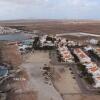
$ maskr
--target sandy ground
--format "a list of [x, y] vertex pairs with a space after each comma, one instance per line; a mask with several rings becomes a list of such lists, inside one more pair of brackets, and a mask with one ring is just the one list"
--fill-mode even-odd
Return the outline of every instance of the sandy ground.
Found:
[[7, 100], [37, 100], [37, 93], [31, 89], [31, 88], [27, 83], [27, 81], [21, 81], [17, 82], [14, 82], [16, 83], [11, 86], [16, 88], [14, 88], [14, 92], [13, 90], [12, 92], [8, 94]]
[[73, 79], [74, 75], [72, 74], [71, 73], [71, 72], [68, 67], [69, 66], [64, 66], [58, 65], [60, 66], [56, 65], [58, 66], [53, 65], [55, 70], [54, 79], [53, 83], [55, 87], [59, 92], [62, 96], [63, 100], [99, 100], [100, 98], [100, 96], [99, 95], [87, 94], [82, 94], [82, 92], [79, 87], [75, 79]]
[[61, 96], [60, 95], [53, 86], [51, 81], [50, 80], [48, 85], [47, 83], [46, 85], [45, 80], [42, 74], [42, 67], [44, 67], [44, 64], [49, 64], [50, 59], [49, 58], [48, 52], [44, 52], [42, 51], [40, 52], [36, 51], [35, 53], [31, 55], [27, 61], [26, 59], [26, 63], [22, 65], [26, 70], [27, 71], [29, 76], [29, 80], [28, 83], [31, 88], [32, 89], [38, 93], [38, 100], [62, 100]]
[[[58, 73], [57, 76], [59, 73], [60, 77], [60, 78], [56, 80], [55, 78], [54, 80], [54, 84], [57, 89], [58, 89], [61, 94], [65, 94], [76, 93], [81, 93], [81, 91], [77, 84], [76, 80], [72, 78], [75, 76], [71, 74], [71, 72], [68, 67], [60, 66], [54, 66], [57, 72], [55, 73]], [[64, 70], [64, 72], [60, 72], [63, 70]]]
[[64, 100], [100, 100], [100, 96], [98, 95], [80, 95], [76, 94], [78, 95], [68, 95], [64, 96]]
[[[82, 94], [81, 90], [80, 89], [77, 84], [76, 80], [72, 78], [75, 76], [71, 73], [71, 72], [67, 66], [57, 65], [53, 65], [49, 64], [50, 59], [49, 58], [49, 54], [48, 52], [40, 51], [34, 51], [36, 52], [28, 55], [30, 56], [27, 56], [26, 61], [20, 66], [22, 67], [26, 70], [28, 78], [27, 79], [25, 74], [25, 76], [26, 80], [14, 82], [16, 83], [11, 86], [15, 87], [15, 93], [11, 93], [10, 95], [11, 95], [9, 99], [6, 100], [100, 100], [100, 96], [98, 95], [92, 95], [88, 94], [86, 95]], [[53, 78], [52, 82], [50, 79], [47, 83], [43, 75], [43, 69], [45, 63], [53, 68], [54, 68]]]
[[92, 37], [90, 36], [96, 37], [100, 37], [100, 35], [92, 34], [88, 33], [76, 32], [78, 33], [74, 32], [76, 33], [68, 33], [56, 34], [56, 36], [64, 36], [68, 35], [81, 37], [82, 36], [89, 36]]

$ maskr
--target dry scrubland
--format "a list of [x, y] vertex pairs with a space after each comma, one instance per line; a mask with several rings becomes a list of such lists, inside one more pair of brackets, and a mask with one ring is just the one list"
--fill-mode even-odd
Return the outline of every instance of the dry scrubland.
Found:
[[1, 25], [4, 26], [9, 26], [13, 28], [16, 28], [26, 30], [32, 31], [33, 30], [40, 30], [42, 32], [55, 34], [55, 33], [70, 32], [87, 32], [91, 33], [100, 34], [100, 21], [88, 20], [90, 21], [86, 20], [81, 20], [83, 21], [77, 20], [20, 20], [16, 21], [4, 21], [0, 22]]
[[[25, 75], [19, 76], [15, 76], [17, 77], [26, 78], [26, 80], [17, 82], [15, 81], [10, 84], [12, 88], [16, 89], [15, 90], [12, 94], [12, 92], [8, 94], [8, 96], [7, 100], [50, 100], [98, 100], [100, 99], [100, 95], [95, 95], [89, 94], [91, 95], [82, 94], [82, 92], [79, 87], [75, 79], [73, 79], [73, 77], [71, 73], [68, 68], [65, 68], [65, 66], [58, 66], [50, 64], [49, 52], [40, 51], [36, 51], [32, 54], [28, 55], [28, 56], [22, 64], [21, 65], [22, 60], [21, 56], [16, 49], [18, 47], [12, 46], [7, 46], [5, 43], [5, 46], [1, 45], [0, 46], [1, 47], [0, 54], [2, 55], [1, 62], [3, 61], [8, 62], [12, 65], [16, 65], [16, 66], [20, 65], [19, 67], [24, 69], [25, 71]], [[51, 34], [66, 32], [87, 32], [91, 33], [100, 34], [100, 22], [98, 21], [59, 21], [55, 20], [51, 21], [47, 20], [37, 21], [38, 20], [34, 21], [23, 21], [5, 22], [1, 22], [2, 27], [3, 26], [7, 26], [20, 29], [32, 31], [35, 30], [39, 30], [42, 32], [49, 33], [47, 34], [53, 33]], [[46, 80], [43, 74], [43, 68], [45, 64], [49, 65], [49, 66], [54, 68], [53, 79]], [[67, 94], [65, 95], [60, 95], [62, 94]], [[61, 74], [60, 70], [61, 71], [63, 72]], [[63, 70], [64, 68], [64, 71], [61, 70]]]
[[6, 63], [12, 65], [14, 67], [19, 66], [22, 62], [22, 58], [19, 52], [18, 51], [17, 46], [15, 45], [9, 45], [5, 42], [0, 42], [0, 63]]

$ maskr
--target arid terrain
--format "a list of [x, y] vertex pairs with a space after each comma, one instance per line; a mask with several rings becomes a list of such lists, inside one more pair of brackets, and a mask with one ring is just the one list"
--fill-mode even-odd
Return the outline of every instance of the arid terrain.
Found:
[[[49, 48], [45, 49], [45, 44], [49, 40], [46, 40], [42, 43], [41, 41], [43, 37], [42, 35], [38, 36], [39, 40], [35, 37], [32, 39], [36, 42], [34, 42], [29, 39], [32, 43], [30, 49], [30, 44], [25, 43], [25, 39], [23, 43], [21, 40], [11, 40], [4, 42], [2, 41], [0, 45], [0, 54], [1, 64], [4, 63], [4, 67], [5, 67], [6, 63], [10, 66], [6, 66], [6, 67], [10, 68], [8, 74], [7, 74], [9, 78], [6, 81], [6, 75], [5, 77], [5, 81], [0, 81], [4, 82], [1, 86], [4, 93], [4, 97], [7, 99], [2, 99], [3, 97], [1, 93], [1, 98], [0, 100], [99, 100], [100, 96], [99, 91], [93, 91], [88, 89], [90, 89], [88, 84], [84, 83], [82, 83], [81, 78], [79, 72], [76, 67], [77, 67], [77, 62], [75, 62], [75, 58], [72, 54], [76, 48], [80, 48], [83, 50], [85, 49], [83, 49], [86, 44], [86, 40], [90, 40], [92, 38], [99, 40], [100, 40], [100, 21], [89, 21], [59, 20], [21, 20], [17, 21], [4, 21], [0, 22], [1, 30], [2, 34], [0, 36], [7, 35], [3, 33], [11, 34], [10, 35], [13, 33], [20, 33], [16, 35], [20, 35], [22, 31], [22, 33], [27, 33], [33, 35], [35, 33], [39, 34], [44, 33], [50, 38], [48, 34], [57, 34], [56, 35], [56, 38], [61, 37], [62, 41], [64, 40], [63, 37], [67, 39], [66, 40], [65, 44], [62, 42], [65, 45], [66, 51], [68, 55], [66, 55], [68, 59], [70, 59], [71, 62], [64, 61], [63, 58], [60, 62], [59, 60], [60, 50], [56, 43], [57, 39], [55, 43], [51, 42], [51, 44], [54, 44], [52, 50]], [[100, 65], [98, 59], [94, 57], [95, 61], [98, 65]], [[92, 46], [95, 47], [99, 46], [97, 44], [93, 44], [93, 46], [91, 42], [91, 47]], [[20, 31], [16, 30], [12, 32], [12, 28], [17, 29], [21, 30]], [[5, 92], [4, 90], [5, 88], [9, 90], [10, 91]], [[40, 41], [41, 42], [39, 46], [37, 45]], [[89, 42], [86, 47], [90, 44], [90, 42]], [[41, 50], [41, 45], [42, 44], [43, 44], [42, 48]], [[51, 46], [49, 43], [47, 46]], [[55, 37], [53, 39], [51, 35], [52, 41]], [[68, 43], [70, 40], [70, 44]], [[5, 28], [8, 27], [8, 29]], [[93, 59], [93, 57], [90, 58]], [[6, 27], [1, 27], [4, 26]], [[4, 31], [6, 30], [7, 32]], [[76, 44], [79, 43], [81, 44]], [[68, 50], [67, 48], [68, 45]]]
[[88, 20], [90, 21], [86, 20], [18, 20], [14, 21], [1, 21], [0, 24], [2, 26], [8, 26], [12, 28], [14, 28], [26, 30], [30, 31], [37, 30], [42, 32], [52, 34], [50, 33], [54, 34], [57, 33], [72, 32], [84, 32], [91, 33], [100, 34], [100, 21], [94, 20]]
[[[26, 80], [20, 81], [16, 81], [10, 84], [15, 90], [12, 94], [12, 92], [10, 92], [7, 98], [7, 100], [99, 100], [100, 96], [100, 95], [90, 94], [83, 94], [80, 89], [75, 79], [73, 79], [73, 76], [68, 68], [69, 67], [67, 67], [60, 65], [55, 66], [49, 63], [50, 61], [49, 57], [49, 53], [44, 51], [36, 51], [32, 54], [29, 54], [26, 60], [20, 67], [25, 69], [27, 73], [28, 77], [28, 79], [27, 79], [25, 74], [25, 76], [19, 76], [21, 77], [26, 79]], [[45, 79], [45, 76], [43, 75], [44, 69], [43, 71], [44, 64], [46, 64], [50, 66], [51, 68], [53, 67], [55, 69], [53, 81], [52, 79]], [[16, 77], [18, 77], [17, 75]]]

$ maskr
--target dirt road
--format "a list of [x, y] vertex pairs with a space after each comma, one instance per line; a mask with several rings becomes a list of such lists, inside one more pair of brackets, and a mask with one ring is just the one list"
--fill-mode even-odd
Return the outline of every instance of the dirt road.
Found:
[[44, 64], [47, 64], [48, 65], [50, 60], [49, 58], [49, 54], [48, 52], [40, 51], [35, 51], [35, 53], [31, 55], [30, 56], [22, 66], [25, 68], [29, 76], [29, 79], [28, 84], [31, 88], [32, 89], [37, 92], [38, 98], [38, 100], [62, 100], [61, 96], [60, 95], [53, 86], [52, 82], [49, 80], [48, 83], [46, 81], [44, 77], [43, 76], [43, 70]]

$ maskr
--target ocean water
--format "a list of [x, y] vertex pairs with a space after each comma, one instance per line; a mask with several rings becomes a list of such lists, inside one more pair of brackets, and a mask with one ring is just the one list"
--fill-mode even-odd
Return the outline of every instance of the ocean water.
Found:
[[27, 34], [10, 34], [8, 35], [0, 35], [0, 41], [21, 41], [31, 38], [31, 35]]

